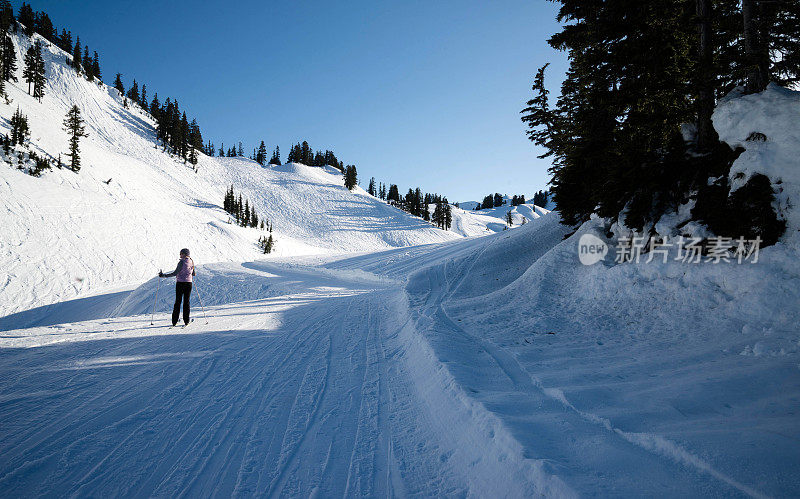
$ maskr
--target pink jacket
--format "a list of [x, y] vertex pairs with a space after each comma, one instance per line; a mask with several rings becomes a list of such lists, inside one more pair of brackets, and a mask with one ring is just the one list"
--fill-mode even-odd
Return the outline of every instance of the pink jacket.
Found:
[[177, 276], [177, 282], [192, 282], [192, 279], [195, 274], [195, 267], [193, 261], [190, 257], [187, 256], [180, 259], [174, 272], [164, 275], [164, 277], [168, 277]]

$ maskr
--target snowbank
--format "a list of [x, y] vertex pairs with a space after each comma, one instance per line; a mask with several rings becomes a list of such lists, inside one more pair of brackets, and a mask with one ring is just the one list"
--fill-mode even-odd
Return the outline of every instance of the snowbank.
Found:
[[712, 117], [714, 125], [721, 139], [732, 147], [745, 147], [745, 151], [733, 164], [729, 177], [733, 191], [744, 185], [751, 176], [757, 173], [765, 174], [778, 188], [776, 196], [778, 213], [787, 220], [787, 237], [794, 237], [800, 228], [800, 92], [787, 89], [771, 83], [766, 90], [758, 94], [744, 95], [737, 91], [732, 92], [719, 103]]

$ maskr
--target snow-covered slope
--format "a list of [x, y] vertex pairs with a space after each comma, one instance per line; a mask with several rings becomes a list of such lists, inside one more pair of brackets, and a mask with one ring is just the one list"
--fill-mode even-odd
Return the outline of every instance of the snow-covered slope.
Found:
[[[112, 287], [139, 282], [161, 269], [175, 266], [178, 249], [189, 246], [197, 264], [226, 260], [247, 261], [260, 256], [255, 242], [262, 234], [258, 229], [244, 229], [227, 223], [228, 218], [221, 208], [224, 191], [231, 184], [255, 205], [258, 213], [273, 222], [277, 255], [371, 250], [456, 239], [458, 234], [442, 231], [368, 196], [359, 187], [352, 193], [343, 188], [340, 174], [330, 169], [293, 165], [263, 168], [250, 160], [200, 156], [197, 172], [156, 148], [152, 119], [134, 106], [124, 109], [121, 98], [113, 88], [85, 80], [64, 64], [65, 53], [43, 40], [47, 79], [46, 94], [41, 103], [29, 96], [18, 70], [19, 83], [5, 85], [12, 103], [0, 102], [0, 132], [8, 131], [8, 119], [18, 106], [30, 121], [32, 150], [53, 158], [67, 151], [67, 134], [62, 128], [64, 116], [73, 103], [81, 109], [89, 136], [81, 141], [82, 168], [78, 174], [59, 168], [39, 178], [31, 177], [0, 162], [0, 266], [5, 274], [0, 281], [0, 315]], [[31, 41], [21, 34], [14, 36], [19, 62]]]
[[465, 236], [479, 236], [501, 231], [507, 227], [506, 219], [508, 212], [512, 213], [513, 228], [523, 223], [523, 218], [527, 222], [537, 219], [551, 211], [537, 206], [531, 203], [513, 206], [510, 203], [499, 207], [481, 210], [462, 209], [452, 206], [453, 220], [452, 231]]

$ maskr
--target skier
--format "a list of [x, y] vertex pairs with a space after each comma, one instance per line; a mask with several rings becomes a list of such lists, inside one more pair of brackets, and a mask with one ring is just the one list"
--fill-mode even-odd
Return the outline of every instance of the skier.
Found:
[[183, 319], [186, 326], [190, 321], [190, 304], [189, 300], [192, 289], [192, 278], [196, 275], [193, 260], [191, 259], [189, 250], [185, 248], [180, 250], [180, 259], [176, 268], [172, 273], [166, 274], [160, 271], [158, 275], [162, 278], [177, 276], [176, 289], [176, 298], [173, 310], [172, 321], [173, 327], [177, 324], [181, 307], [181, 300], [183, 303]]

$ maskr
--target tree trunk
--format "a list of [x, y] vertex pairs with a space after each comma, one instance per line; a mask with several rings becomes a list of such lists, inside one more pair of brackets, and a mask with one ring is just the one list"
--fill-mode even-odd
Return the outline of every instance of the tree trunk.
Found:
[[711, 0], [696, 0], [696, 11], [698, 19], [699, 58], [697, 75], [698, 83], [698, 117], [697, 146], [700, 151], [709, 150], [718, 139], [711, 120], [714, 107], [714, 76], [712, 46], [712, 28], [711, 24], [712, 14]]
[[742, 0], [742, 6], [743, 28], [745, 51], [745, 61], [747, 70], [746, 83], [746, 93], [754, 93], [763, 91], [766, 87], [768, 82], [767, 71], [767, 67], [763, 60], [763, 54], [767, 52], [762, 49], [759, 35], [759, 31], [757, 9], [757, 0]]

